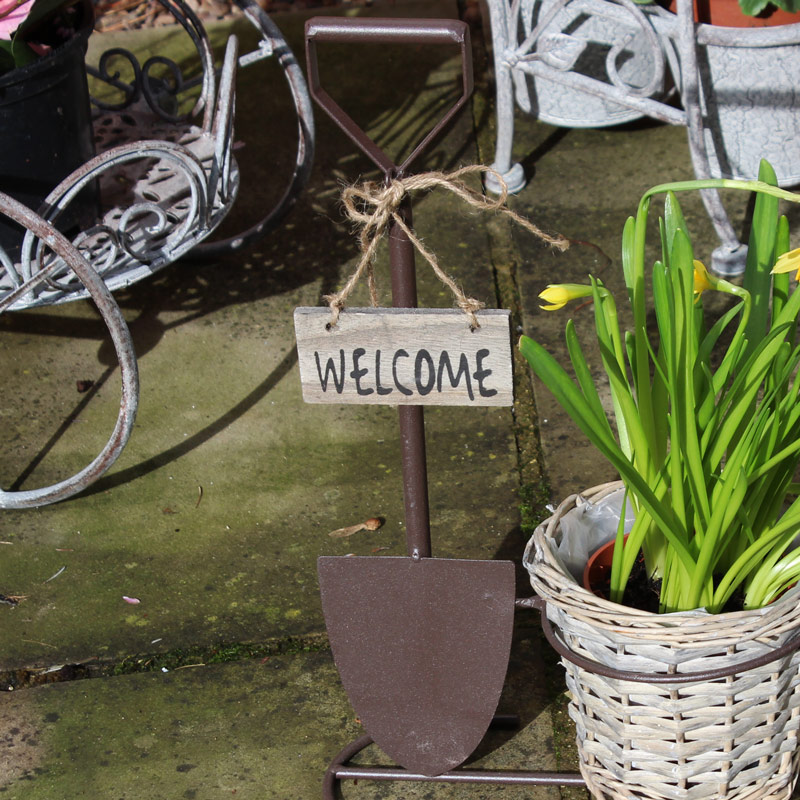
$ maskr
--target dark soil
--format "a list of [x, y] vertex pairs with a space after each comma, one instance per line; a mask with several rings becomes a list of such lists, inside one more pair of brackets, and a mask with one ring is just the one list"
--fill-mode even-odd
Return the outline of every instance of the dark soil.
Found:
[[[655, 580], [648, 577], [646, 570], [643, 556], [640, 552], [632, 571], [623, 598], [622, 605], [654, 613], [659, 613], [659, 599], [662, 579]], [[591, 586], [591, 590], [597, 595], [608, 599], [610, 594], [610, 569], [604, 570], [600, 580]], [[743, 607], [743, 592], [737, 591], [723, 608], [723, 612], [741, 611]]]
[[[623, 605], [654, 613], [659, 613], [659, 599], [661, 580], [653, 580], [648, 577], [645, 566], [643, 555], [640, 553], [633, 567], [623, 598]], [[610, 594], [610, 569], [603, 571], [599, 581], [592, 584], [591, 590], [597, 595], [608, 599]]]

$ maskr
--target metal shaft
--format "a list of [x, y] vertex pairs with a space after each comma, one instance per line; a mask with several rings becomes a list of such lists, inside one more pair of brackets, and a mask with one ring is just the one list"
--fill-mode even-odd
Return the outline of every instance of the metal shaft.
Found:
[[[426, 454], [424, 427], [424, 412], [422, 406], [402, 406], [398, 407], [400, 429], [407, 544], [408, 555], [414, 558], [431, 557], [431, 551]], [[414, 247], [405, 232], [399, 226], [392, 224], [389, 230], [389, 245], [392, 287], [393, 307], [412, 308], [417, 306]], [[406, 198], [398, 211], [407, 227], [412, 227], [412, 214], [410, 200]]]

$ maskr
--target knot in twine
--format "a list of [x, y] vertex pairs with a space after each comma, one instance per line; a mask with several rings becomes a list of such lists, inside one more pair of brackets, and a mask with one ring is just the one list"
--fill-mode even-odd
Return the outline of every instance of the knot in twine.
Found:
[[[324, 297], [333, 314], [328, 327], [336, 327], [346, 299], [366, 271], [372, 306], [377, 307], [379, 303], [373, 265], [374, 257], [378, 244], [392, 222], [396, 224], [407, 236], [420, 255], [427, 261], [440, 281], [451, 290], [457, 306], [467, 314], [472, 330], [480, 327], [475, 313], [486, 305], [473, 298], [467, 297], [454, 280], [441, 269], [434, 254], [427, 249], [398, 213], [401, 203], [413, 191], [441, 187], [449, 190], [469, 205], [481, 211], [500, 211], [543, 241], [562, 251], [569, 247], [569, 242], [564, 236], [549, 236], [528, 220], [505, 207], [508, 194], [506, 183], [496, 170], [479, 165], [471, 165], [446, 173], [436, 171], [392, 180], [389, 184], [369, 182], [347, 187], [342, 191], [342, 200], [349, 219], [361, 226], [360, 235], [361, 257], [358, 265], [341, 291]], [[501, 188], [501, 194], [495, 199], [490, 199], [467, 186], [460, 178], [464, 175], [485, 172], [491, 173]]]

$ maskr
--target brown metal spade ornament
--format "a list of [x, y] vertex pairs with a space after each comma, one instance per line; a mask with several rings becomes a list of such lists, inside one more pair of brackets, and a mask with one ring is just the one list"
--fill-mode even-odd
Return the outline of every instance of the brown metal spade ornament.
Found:
[[[512, 637], [514, 607], [514, 570], [512, 562], [431, 558], [423, 409], [420, 405], [399, 406], [408, 557], [321, 557], [318, 566], [323, 609], [334, 657], [350, 701], [372, 740], [409, 772], [430, 777], [450, 771], [470, 756], [492, 722], [505, 678]], [[387, 183], [402, 175], [468, 99], [472, 90], [471, 54], [468, 27], [460, 21], [445, 20], [313, 18], [306, 25], [309, 83], [312, 96], [370, 159], [385, 173]], [[396, 165], [321, 88], [315, 45], [332, 41], [353, 43], [399, 43], [460, 46], [462, 58], [462, 95], [401, 165]], [[400, 309], [417, 307], [414, 247], [400, 225], [389, 227], [393, 306]], [[406, 197], [400, 210], [404, 224], [411, 229], [411, 205]]]
[[494, 717], [507, 670], [513, 625], [514, 573], [512, 562], [376, 556], [372, 557], [322, 557], [318, 563], [323, 608], [334, 658], [345, 690], [365, 730], [387, 755], [410, 771], [433, 777], [459, 766], [479, 744]]

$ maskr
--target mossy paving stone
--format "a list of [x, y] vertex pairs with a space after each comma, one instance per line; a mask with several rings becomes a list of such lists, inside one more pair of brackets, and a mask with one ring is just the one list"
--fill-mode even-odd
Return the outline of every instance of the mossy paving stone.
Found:
[[[6, 732], [0, 743], [0, 796], [7, 800], [48, 800], [100, 797], [110, 800], [217, 800], [224, 797], [251, 800], [319, 797], [321, 779], [331, 758], [347, 743], [363, 733], [341, 689], [329, 653], [304, 653], [240, 662], [50, 685], [0, 696], [0, 707]], [[469, 765], [489, 769], [552, 769], [549, 717], [543, 711], [548, 698], [538, 678], [538, 659], [524, 635], [518, 640], [500, 710], [520, 713], [521, 730], [491, 734]], [[367, 782], [343, 782], [343, 798], [463, 798], [467, 800], [557, 798], [557, 789]], [[369, 764], [388, 763], [374, 746], [359, 758]]]
[[[140, 361], [142, 392], [139, 415], [130, 443], [110, 472], [81, 496], [50, 507], [3, 514], [0, 592], [24, 597], [16, 608], [0, 605], [3, 646], [0, 669], [110, 660], [220, 642], [261, 641], [323, 632], [314, 565], [319, 554], [404, 553], [401, 471], [396, 413], [388, 408], [307, 406], [301, 400], [293, 346], [292, 311], [296, 305], [315, 305], [355, 267], [356, 243], [338, 205], [339, 182], [375, 174], [343, 135], [318, 116], [319, 150], [314, 181], [287, 222], [250, 253], [218, 265], [179, 264], [117, 296], [131, 327]], [[2, 317], [2, 344], [9, 349], [0, 405], [9, 417], [17, 409], [33, 421], [22, 431], [11, 422], [4, 428], [4, 481], [13, 483], [66, 418], [64, 433], [23, 485], [46, 484], [92, 457], [109, 433], [117, 402], [116, 372], [100, 380], [113, 362], [95, 314], [85, 303]], [[500, 552], [517, 559], [522, 543], [518, 528], [514, 445], [508, 409], [436, 409], [427, 414], [431, 511], [435, 555], [491, 559]], [[459, 205], [448, 192], [436, 192], [415, 203], [417, 230], [467, 292], [494, 305], [490, 254], [482, 216]], [[393, 143], [411, 135], [408, 125], [420, 102], [429, 116], [449, 102], [461, 66], [450, 50], [373, 67], [368, 85], [390, 85], [398, 111], [388, 116], [368, 106], [368, 122]], [[476, 161], [468, 110], [419, 168], [449, 167]], [[424, 265], [419, 266], [420, 305], [450, 307], [453, 299]], [[456, 15], [455, 3], [405, 3], [379, 9], [384, 13]], [[378, 515], [387, 519], [383, 529], [342, 540], [329, 539], [327, 532]], [[345, 71], [338, 76], [343, 105], [358, 106], [364, 92], [363, 75]], [[69, 416], [81, 401], [76, 380], [96, 380], [97, 392], [85, 409]], [[290, 15], [284, 28], [300, 53], [301, 18]], [[424, 89], [411, 104], [401, 97], [402, 76]], [[383, 302], [388, 303], [386, 252], [377, 264]], [[240, 86], [238, 106], [247, 109], [250, 95]], [[351, 303], [367, 304], [363, 288]], [[284, 109], [287, 127], [295, 123]]]

